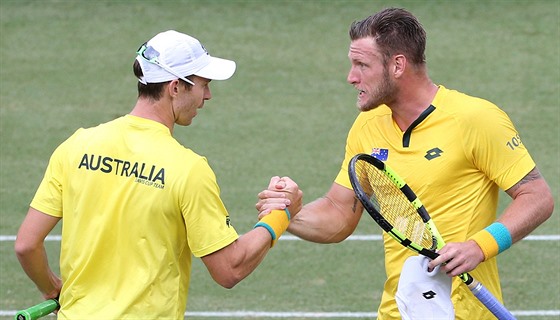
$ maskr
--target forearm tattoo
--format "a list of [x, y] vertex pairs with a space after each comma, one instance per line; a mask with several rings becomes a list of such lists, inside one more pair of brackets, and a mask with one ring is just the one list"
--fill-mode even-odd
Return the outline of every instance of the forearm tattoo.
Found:
[[358, 200], [355, 196], [354, 198], [354, 202], [352, 207], [352, 211], [355, 213], [358, 213]]

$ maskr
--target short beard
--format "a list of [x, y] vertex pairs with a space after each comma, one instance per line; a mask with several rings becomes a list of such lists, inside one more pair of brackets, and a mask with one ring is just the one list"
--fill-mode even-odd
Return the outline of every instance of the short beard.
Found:
[[363, 112], [369, 111], [374, 109], [384, 104], [387, 105], [392, 101], [393, 101], [398, 91], [398, 89], [390, 79], [388, 69], [384, 68], [383, 77], [382, 81], [375, 89], [371, 97], [370, 96], [364, 105], [360, 105], [359, 100], [357, 104], [359, 110]]

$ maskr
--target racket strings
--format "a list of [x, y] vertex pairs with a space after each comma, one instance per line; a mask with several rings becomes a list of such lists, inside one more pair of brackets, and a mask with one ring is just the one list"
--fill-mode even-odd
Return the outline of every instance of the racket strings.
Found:
[[434, 238], [430, 230], [424, 222], [414, 206], [396, 184], [382, 171], [368, 162], [359, 160], [356, 164], [356, 170], [358, 174], [359, 183], [364, 191], [369, 197], [371, 203], [384, 219], [409, 240], [425, 248], [432, 249], [434, 246]]

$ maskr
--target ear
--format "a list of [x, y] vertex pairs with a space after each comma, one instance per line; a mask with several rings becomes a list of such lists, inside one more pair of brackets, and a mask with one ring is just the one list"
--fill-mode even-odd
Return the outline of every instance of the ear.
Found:
[[169, 95], [173, 97], [177, 95], [179, 93], [179, 89], [180, 81], [178, 79], [170, 81], [167, 87]]
[[393, 76], [396, 78], [400, 78], [404, 73], [407, 65], [407, 61], [405, 56], [401, 54], [393, 56]]

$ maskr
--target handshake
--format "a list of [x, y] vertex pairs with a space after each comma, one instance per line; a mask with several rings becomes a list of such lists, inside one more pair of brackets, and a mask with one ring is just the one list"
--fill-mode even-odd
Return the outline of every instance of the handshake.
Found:
[[262, 227], [268, 230], [272, 237], [272, 247], [282, 234], [287, 230], [290, 220], [302, 209], [302, 203], [303, 193], [295, 182], [288, 177], [280, 177], [276, 176], [271, 178], [270, 182], [267, 189], [262, 191], [258, 195], [258, 201], [255, 207], [258, 211], [258, 217], [259, 221], [254, 228]]

